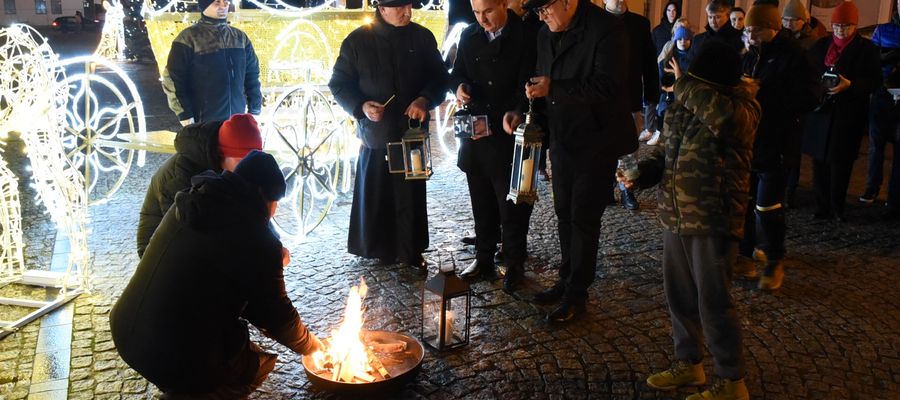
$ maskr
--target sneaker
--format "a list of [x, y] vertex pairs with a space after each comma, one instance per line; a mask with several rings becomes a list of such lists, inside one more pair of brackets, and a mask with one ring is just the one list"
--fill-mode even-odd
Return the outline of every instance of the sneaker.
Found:
[[877, 197], [877, 193], [873, 193], [872, 191], [867, 190], [863, 195], [858, 198], [859, 203], [869, 204], [873, 203]]
[[694, 394], [686, 398], [686, 400], [749, 400], [749, 394], [743, 379], [736, 380], [724, 379], [717, 379], [713, 386], [707, 390], [699, 393]]
[[651, 388], [659, 390], [672, 390], [686, 386], [699, 386], [706, 383], [706, 377], [703, 368], [702, 363], [692, 364], [685, 361], [676, 361], [670, 369], [651, 375], [646, 380], [646, 384]]
[[649, 145], [654, 146], [658, 144], [660, 139], [660, 131], [655, 131], [652, 137], [647, 141], [647, 145]]
[[742, 255], [738, 255], [733, 268], [733, 275], [735, 278], [754, 281], [760, 278], [756, 267], [756, 263], [750, 258]]
[[653, 133], [648, 130], [644, 129], [640, 134], [638, 140], [641, 141], [647, 141], [652, 138], [653, 134]]
[[767, 263], [762, 276], [759, 281], [759, 289], [767, 291], [777, 291], [782, 285], [784, 274], [784, 268], [783, 263], [779, 260], [772, 260]]

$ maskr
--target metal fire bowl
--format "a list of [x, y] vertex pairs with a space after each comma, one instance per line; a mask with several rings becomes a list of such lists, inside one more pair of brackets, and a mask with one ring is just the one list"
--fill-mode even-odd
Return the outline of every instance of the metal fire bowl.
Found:
[[395, 332], [379, 331], [363, 331], [363, 343], [378, 342], [389, 343], [402, 341], [407, 343], [407, 350], [401, 353], [393, 353], [402, 357], [403, 363], [385, 366], [391, 376], [387, 379], [370, 383], [353, 383], [334, 381], [328, 377], [319, 375], [313, 372], [313, 362], [311, 356], [302, 356], [302, 363], [308, 378], [313, 385], [322, 390], [339, 394], [374, 395], [395, 391], [401, 388], [419, 372], [424, 355], [424, 349], [421, 343], [415, 338]]

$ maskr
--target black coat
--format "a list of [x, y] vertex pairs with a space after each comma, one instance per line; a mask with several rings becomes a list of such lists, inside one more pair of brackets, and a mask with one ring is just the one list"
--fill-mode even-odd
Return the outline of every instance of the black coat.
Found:
[[547, 113], [551, 146], [554, 151], [569, 157], [580, 168], [595, 168], [598, 158], [608, 160], [634, 152], [638, 147], [635, 126], [626, 101], [627, 64], [620, 61], [628, 58], [628, 40], [623, 21], [585, 0], [579, 0], [578, 7], [568, 30], [557, 33], [550, 32], [545, 25], [538, 35], [536, 75], [551, 77], [550, 93], [547, 99]]
[[655, 49], [650, 31], [650, 22], [647, 18], [626, 10], [622, 17], [628, 35], [629, 49], [629, 58], [627, 90], [629, 95], [629, 105], [632, 112], [642, 110], [644, 102], [656, 103], [660, 96], [659, 79], [656, 60], [658, 53]]
[[202, 393], [223, 385], [247, 385], [253, 381], [258, 367], [258, 355], [251, 350], [247, 322], [259, 328], [263, 333], [296, 352], [309, 353], [311, 336], [285, 292], [282, 262], [282, 245], [268, 227], [268, 210], [256, 187], [230, 171], [219, 175], [210, 171], [193, 178], [191, 189], [180, 192], [152, 239], [134, 274], [110, 313], [111, 334], [119, 354], [125, 362], [144, 377], [164, 390], [185, 393]]
[[[403, 114], [412, 101], [421, 96], [429, 100], [429, 109], [443, 102], [446, 96], [447, 73], [433, 35], [429, 30], [415, 23], [402, 27], [394, 27], [382, 21], [376, 12], [376, 22], [362, 26], [351, 32], [342, 43], [339, 55], [333, 68], [333, 73], [329, 86], [337, 102], [357, 119], [357, 133], [366, 147], [374, 149], [385, 149], [388, 142], [399, 141], [403, 134], [408, 128], [408, 118]], [[374, 122], [367, 119], [362, 111], [362, 103], [371, 100], [384, 104], [393, 95], [397, 96], [387, 106], [381, 122]]]
[[668, 21], [666, 14], [666, 10], [669, 4], [674, 4], [676, 7], [676, 21], [681, 15], [680, 1], [676, 1], [670, 0], [664, 5], [661, 19], [659, 24], [652, 31], [653, 42], [655, 46], [657, 55], [660, 54], [666, 42], [670, 41], [673, 36], [673, 32], [672, 32], [674, 24]]
[[753, 150], [753, 170], [762, 171], [784, 168], [799, 168], [802, 133], [799, 118], [805, 113], [813, 110], [818, 104], [823, 93], [822, 88], [809, 56], [797, 40], [793, 38], [789, 30], [781, 29], [773, 40], [760, 47], [752, 47], [744, 57], [744, 74], [759, 81], [759, 90], [756, 97], [762, 108], [762, 115], [759, 123]]
[[138, 255], [142, 257], [151, 237], [161, 222], [164, 216], [173, 203], [177, 192], [189, 188], [191, 177], [207, 170], [220, 172], [222, 159], [218, 146], [218, 131], [224, 121], [211, 121], [202, 123], [197, 123], [186, 126], [177, 134], [174, 143], [176, 153], [167, 160], [152, 177], [141, 209], [136, 239]]
[[742, 32], [734, 28], [730, 23], [726, 23], [719, 31], [715, 31], [707, 24], [705, 32], [694, 36], [690, 50], [690, 57], [692, 60], [696, 58], [697, 53], [705, 42], [709, 40], [720, 40], [734, 48], [736, 51], [741, 52], [744, 47], [742, 40]]
[[[850, 88], [834, 96], [829, 96], [817, 110], [809, 114], [806, 121], [806, 134], [803, 144], [803, 151], [816, 160], [829, 162], [855, 160], [858, 155], [861, 139], [867, 132], [870, 95], [882, 84], [882, 74], [877, 47], [869, 40], [857, 35], [847, 46], [835, 65], [836, 71], [852, 82]], [[826, 53], [834, 38], [830, 35], [820, 40], [809, 50], [814, 62], [816, 76], [822, 76], [826, 67], [824, 63]]]
[[530, 79], [534, 70], [535, 56], [535, 35], [526, 31], [526, 26], [516, 14], [507, 9], [508, 21], [499, 38], [489, 43], [484, 29], [479, 24], [472, 24], [462, 33], [450, 81], [449, 90], [454, 93], [460, 84], [467, 84], [471, 89], [472, 100], [467, 107], [473, 115], [488, 115], [492, 135], [478, 140], [466, 139], [461, 141], [457, 165], [466, 173], [475, 172], [492, 176], [508, 176], [512, 159], [513, 137], [503, 130], [502, 117], [506, 111], [520, 111], [526, 103], [524, 92], [525, 83]]

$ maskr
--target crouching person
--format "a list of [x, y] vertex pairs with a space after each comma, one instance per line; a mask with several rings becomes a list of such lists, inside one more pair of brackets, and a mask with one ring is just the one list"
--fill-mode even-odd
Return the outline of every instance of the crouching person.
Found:
[[272, 155], [253, 150], [230, 172], [226, 171], [219, 175], [209, 171], [193, 177], [190, 189], [179, 192], [152, 238], [133, 276], [113, 308], [110, 317], [112, 338], [121, 357], [127, 364], [165, 393], [164, 398], [243, 398], [259, 387], [274, 368], [276, 355], [264, 352], [249, 339], [248, 322], [264, 333], [297, 353], [308, 354], [321, 348], [319, 340], [304, 325], [286, 293], [282, 268], [282, 246], [267, 225], [286, 189], [283, 176]]
[[674, 86], [676, 100], [666, 112], [663, 136], [664, 147], [656, 147], [651, 156], [639, 163], [639, 176], [633, 182], [620, 175], [618, 180], [628, 186], [646, 188], [659, 183], [658, 200], [663, 231], [664, 254], [663, 263], [665, 292], [672, 322], [676, 361], [671, 369], [651, 375], [647, 380], [648, 387], [663, 390], [672, 390], [682, 386], [705, 384], [707, 380], [702, 365], [704, 336], [714, 360], [715, 372], [719, 378], [709, 390], [693, 395], [687, 399], [749, 399], [743, 379], [745, 372], [741, 332], [737, 312], [730, 293], [731, 266], [737, 256], [738, 240], [743, 236], [743, 223], [748, 201], [749, 181], [754, 137], [760, 114], [760, 107], [755, 98], [756, 86], [741, 80], [741, 61], [736, 49], [711, 40], [697, 54], [686, 76], [677, 80]]

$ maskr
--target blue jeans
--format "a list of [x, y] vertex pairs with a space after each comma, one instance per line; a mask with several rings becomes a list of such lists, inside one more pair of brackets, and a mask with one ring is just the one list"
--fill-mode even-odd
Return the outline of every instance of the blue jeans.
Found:
[[751, 200], [747, 210], [745, 222], [744, 237], [740, 244], [740, 254], [750, 257], [756, 247], [761, 249], [770, 260], [780, 260], [784, 258], [785, 252], [785, 241], [786, 227], [783, 204], [785, 192], [785, 172], [783, 168], [777, 167], [770, 171], [755, 171], [751, 174], [750, 195]]

